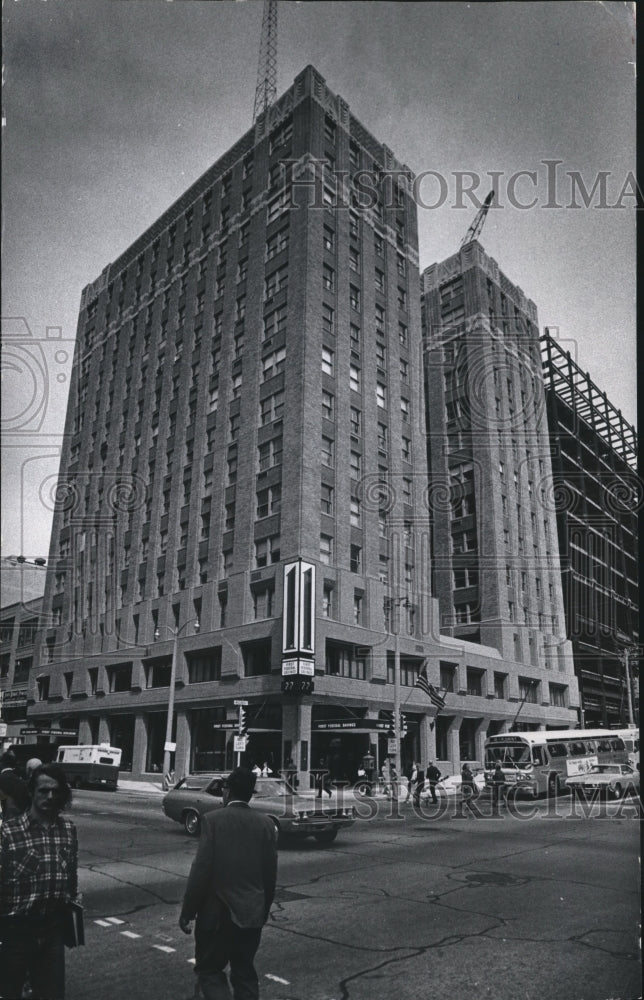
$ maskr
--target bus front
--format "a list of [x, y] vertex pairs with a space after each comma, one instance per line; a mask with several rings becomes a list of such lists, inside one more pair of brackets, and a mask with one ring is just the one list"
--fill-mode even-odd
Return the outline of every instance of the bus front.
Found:
[[514, 788], [516, 792], [536, 798], [539, 791], [539, 785], [532, 758], [531, 743], [520, 735], [510, 734], [503, 734], [498, 736], [487, 738], [485, 745], [485, 782], [488, 787], [492, 787], [492, 777], [497, 763], [501, 766], [508, 791]]

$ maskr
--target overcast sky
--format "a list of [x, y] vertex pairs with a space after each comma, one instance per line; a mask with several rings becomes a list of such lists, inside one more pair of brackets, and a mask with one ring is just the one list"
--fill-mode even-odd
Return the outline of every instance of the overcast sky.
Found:
[[[628, 172], [634, 169], [634, 21], [627, 3], [380, 3], [307, 1], [279, 3], [278, 92], [284, 92], [303, 67], [311, 62], [369, 130], [416, 173], [430, 171], [419, 192], [420, 269], [455, 252], [476, 212], [467, 200], [458, 208], [457, 173], [470, 170], [482, 178], [476, 192], [483, 199], [492, 186], [487, 172], [498, 171], [501, 208], [489, 214], [480, 242], [505, 272], [538, 305], [540, 324], [558, 327], [565, 346], [631, 423], [635, 421], [635, 210]], [[47, 327], [62, 327], [63, 344], [43, 347], [47, 368], [48, 403], [36, 414], [39, 372], [26, 374], [25, 349], [13, 352], [8, 374], [4, 372], [5, 418], [2, 552], [48, 556], [50, 521], [47, 496], [57, 470], [69, 365], [63, 352], [74, 337], [81, 291], [251, 126], [263, 4], [258, 0], [215, 2], [204, 0], [4, 0], [3, 317], [24, 317], [34, 338], [44, 338]], [[580, 173], [587, 191], [604, 171], [605, 199], [597, 189], [590, 207], [571, 208], [570, 171]], [[560, 160], [557, 188], [548, 190], [546, 160]], [[537, 199], [530, 210], [512, 204]]]

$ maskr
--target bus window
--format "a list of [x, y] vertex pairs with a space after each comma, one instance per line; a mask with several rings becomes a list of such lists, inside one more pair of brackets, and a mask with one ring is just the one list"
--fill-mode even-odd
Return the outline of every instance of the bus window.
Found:
[[590, 755], [594, 755], [597, 751], [596, 744], [596, 740], [585, 740], [586, 748], [586, 752]]
[[616, 750], [623, 750], [625, 749], [623, 741], [619, 738], [615, 738], [610, 740], [611, 749]]
[[580, 756], [584, 756], [586, 753], [586, 749], [584, 743], [581, 741], [571, 741], [570, 746], [570, 751], [571, 755]]
[[610, 752], [611, 748], [611, 744], [610, 740], [606, 739], [601, 739], [597, 741], [597, 751], [604, 753]]
[[565, 744], [561, 742], [554, 742], [548, 744], [548, 749], [549, 753], [552, 758], [567, 757], [567, 749]]
[[538, 765], [542, 765], [546, 764], [544, 748], [537, 746], [533, 746], [532, 751], [532, 755], [533, 763]]

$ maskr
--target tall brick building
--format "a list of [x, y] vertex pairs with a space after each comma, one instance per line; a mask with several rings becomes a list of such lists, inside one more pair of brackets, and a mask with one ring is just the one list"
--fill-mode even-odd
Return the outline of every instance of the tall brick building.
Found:
[[[541, 664], [519, 666], [500, 640], [487, 645], [441, 635], [437, 600], [431, 594], [425, 424], [416, 217], [408, 170], [361, 125], [311, 66], [253, 127], [83, 293], [70, 403], [44, 605], [46, 618], [29, 714], [34, 726], [77, 726], [80, 742], [112, 741], [136, 774], [151, 773], [162, 763], [174, 634], [176, 638], [176, 769], [207, 770], [231, 765], [234, 742], [224, 724], [238, 718], [234, 700], [247, 700], [248, 757], [279, 767], [292, 755], [301, 773], [332, 755], [350, 778], [369, 744], [386, 753], [386, 718], [393, 708], [395, 649], [400, 653], [401, 704], [407, 719], [403, 758], [438, 756], [457, 768], [460, 755], [481, 760], [486, 731], [509, 724], [522, 701], [522, 674], [533, 674], [541, 693], [524, 717], [534, 725], [565, 725], [575, 720], [576, 689], [567, 673], [547, 674]], [[455, 679], [438, 727], [434, 709], [414, 684], [422, 663], [437, 688], [446, 663]], [[549, 677], [571, 690], [561, 697], [548, 686]]]
[[[432, 580], [441, 611], [441, 630], [452, 636], [496, 647], [506, 659], [520, 664], [519, 688], [526, 704], [518, 721], [530, 725], [538, 716], [535, 706], [544, 703], [569, 707], [577, 704], [577, 690], [564, 613], [550, 453], [536, 308], [474, 241], [444, 261], [423, 272], [423, 314], [430, 481], [437, 492], [432, 508]], [[500, 694], [506, 680], [494, 677]]]

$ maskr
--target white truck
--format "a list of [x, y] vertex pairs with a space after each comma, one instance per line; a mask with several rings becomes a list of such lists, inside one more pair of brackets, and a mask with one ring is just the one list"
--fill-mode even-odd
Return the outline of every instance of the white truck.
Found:
[[84, 785], [96, 785], [115, 790], [117, 786], [122, 753], [121, 749], [111, 747], [107, 744], [92, 745], [59, 746], [56, 760], [64, 769], [67, 779], [72, 787], [78, 788]]

